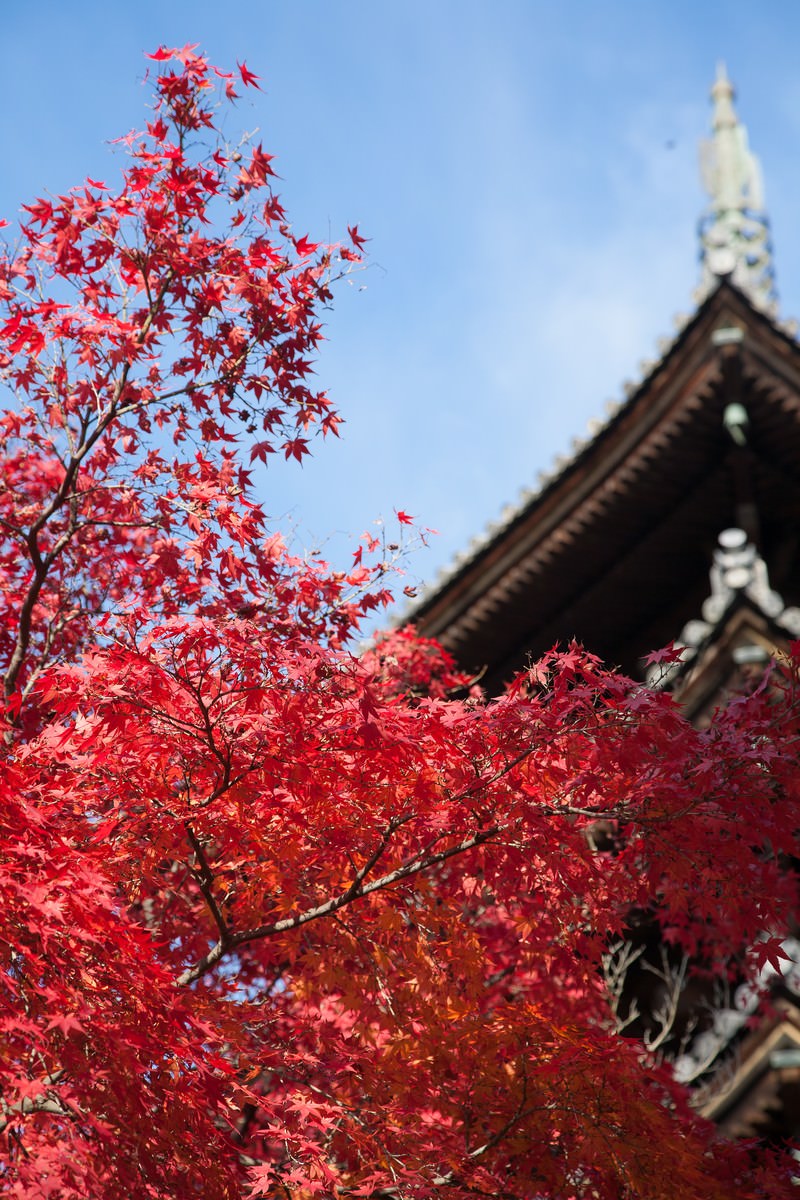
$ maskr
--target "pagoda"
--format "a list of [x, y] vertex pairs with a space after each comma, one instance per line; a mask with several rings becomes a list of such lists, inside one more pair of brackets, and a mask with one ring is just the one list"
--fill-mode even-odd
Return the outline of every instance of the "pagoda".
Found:
[[[760, 168], [735, 109], [733, 87], [721, 66], [712, 89], [712, 133], [701, 149], [702, 177], [709, 199], [699, 224], [701, 276], [694, 309], [646, 375], [561, 468], [521, 502], [422, 597], [411, 617], [421, 634], [436, 638], [493, 693], [516, 672], [555, 644], [577, 640], [608, 663], [642, 679], [646, 654], [674, 641], [682, 650], [680, 661], [648, 679], [652, 686], [671, 688], [693, 721], [702, 724], [716, 705], [800, 633], [800, 349], [793, 325], [778, 320], [770, 238]], [[786, 967], [720, 1000], [711, 1016], [676, 1054], [676, 1073], [696, 1088], [697, 1107], [733, 1136], [796, 1138], [800, 1132], [800, 941], [786, 937]], [[771, 1014], [751, 1029], [766, 989], [772, 997]]]

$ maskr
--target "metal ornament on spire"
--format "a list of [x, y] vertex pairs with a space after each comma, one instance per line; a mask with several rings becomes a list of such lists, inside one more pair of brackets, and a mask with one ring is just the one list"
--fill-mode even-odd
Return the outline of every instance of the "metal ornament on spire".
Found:
[[713, 105], [712, 138], [701, 142], [700, 153], [703, 184], [710, 197], [710, 203], [699, 224], [702, 272], [700, 295], [706, 295], [723, 275], [729, 277], [760, 309], [774, 314], [777, 308], [768, 220], [764, 211], [763, 186], [759, 161], [749, 148], [746, 128], [739, 121], [733, 105], [734, 89], [728, 78], [724, 64], [719, 64], [711, 95]]

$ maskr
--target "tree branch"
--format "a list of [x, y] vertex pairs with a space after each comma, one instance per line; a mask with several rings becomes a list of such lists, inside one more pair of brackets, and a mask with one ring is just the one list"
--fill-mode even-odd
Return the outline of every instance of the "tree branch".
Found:
[[213, 893], [213, 887], [214, 877], [203, 849], [202, 844], [189, 823], [185, 822], [185, 828], [199, 867], [198, 870], [190, 866], [191, 873], [203, 896], [219, 932], [220, 941], [227, 948], [231, 938], [231, 932]]
[[228, 950], [258, 940], [263, 940], [298, 928], [335, 913], [357, 899], [388, 888], [401, 881], [486, 843], [501, 831], [501, 825], [494, 825], [476, 833], [452, 846], [435, 854], [415, 856], [394, 870], [366, 884], [356, 880], [343, 892], [320, 905], [299, 914], [235, 934], [228, 932], [227, 943], [221, 938], [208, 954], [194, 966], [184, 971], [177, 979], [176, 986], [188, 986], [200, 978], [219, 962]]
[[[0, 1134], [2, 1134], [13, 1121], [15, 1117], [41, 1112], [73, 1118], [76, 1114], [57, 1097], [45, 1092], [41, 1095], [36, 1097], [26, 1097], [15, 1104], [9, 1104], [0, 1097], [0, 1110], [4, 1115], [4, 1119], [0, 1119]], [[62, 1079], [66, 1073], [63, 1069], [54, 1072], [42, 1079], [42, 1087], [51, 1087]]]

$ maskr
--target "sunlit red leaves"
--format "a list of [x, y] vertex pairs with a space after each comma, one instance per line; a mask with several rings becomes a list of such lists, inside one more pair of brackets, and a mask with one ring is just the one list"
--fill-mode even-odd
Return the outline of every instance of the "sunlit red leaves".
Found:
[[[183, 487], [166, 455], [135, 495], [127, 482], [151, 452], [138, 435], [157, 428], [169, 433], [178, 447], [199, 435], [213, 470], [220, 468], [215, 449], [233, 444], [243, 433], [237, 412], [246, 403], [245, 433], [256, 435], [250, 458], [263, 461], [279, 447], [286, 457], [302, 460], [310, 450], [310, 426], [336, 433], [338, 421], [327, 396], [308, 387], [309, 358], [321, 338], [317, 307], [329, 297], [327, 278], [335, 268], [335, 250], [289, 235], [278, 200], [271, 194], [253, 206], [248, 192], [269, 193], [270, 157], [259, 145], [245, 149], [246, 168], [213, 147], [206, 158], [184, 145], [186, 131], [214, 123], [214, 80], [230, 80], [190, 47], [157, 50], [153, 60], [170, 66], [157, 80], [156, 115], [143, 134], [125, 138], [130, 158], [120, 190], [96, 181], [59, 198], [31, 203], [15, 257], [0, 263], [0, 277], [20, 281], [2, 294], [0, 357], [24, 399], [2, 442], [6, 459], [39, 451], [63, 466], [45, 490], [18, 471], [1, 499], [15, 510], [7, 529], [9, 594], [24, 587], [34, 556], [33, 626], [6, 680], [6, 691], [29, 677], [31, 654], [68, 655], [83, 636], [81, 624], [106, 595], [112, 603], [133, 583], [150, 590], [169, 559], [170, 595], [181, 589], [195, 601], [212, 577], [230, 579], [230, 559], [216, 561], [234, 524], [247, 520], [255, 537], [254, 507], [246, 508], [245, 490], [209, 497], [207, 510], [191, 520], [217, 525], [218, 532], [183, 545], [161, 535], [182, 525]], [[70, 304], [41, 297], [36, 273], [71, 283]], [[60, 563], [41, 571], [34, 561], [56, 546]], [[216, 197], [240, 188], [239, 202], [217, 210]], [[256, 77], [241, 64], [242, 82], [254, 86]]]
[[[88, 1019], [104, 1027], [93, 984], [85, 981], [77, 1004], [58, 991], [80, 968], [94, 977], [105, 950], [88, 918], [120, 924], [106, 893], [112, 879], [153, 938], [135, 944], [143, 962], [126, 969], [141, 988], [145, 961], [169, 980], [222, 936], [200, 887], [207, 867], [224, 924], [233, 939], [259, 926], [272, 932], [233, 944], [227, 969], [200, 975], [196, 994], [203, 1052], [248, 1065], [249, 1154], [262, 1164], [246, 1172], [258, 1188], [293, 1182], [308, 1195], [401, 1185], [459, 1195], [503, 1177], [536, 1178], [541, 1195], [561, 1196], [566, 1180], [586, 1177], [599, 1196], [667, 1196], [658, 1180], [679, 1180], [697, 1196], [725, 1197], [747, 1164], [726, 1146], [709, 1159], [709, 1142], [684, 1111], [663, 1107], [667, 1077], [644, 1075], [635, 1044], [621, 1044], [608, 1027], [595, 959], [604, 942], [594, 931], [620, 919], [640, 871], [657, 871], [667, 906], [673, 884], [700, 898], [706, 885], [674, 870], [714, 828], [720, 797], [708, 791], [700, 803], [668, 791], [649, 827], [645, 799], [629, 798], [628, 834], [639, 824], [637, 860], [606, 862], [591, 853], [569, 808], [594, 804], [610, 810], [643, 772], [648, 793], [667, 787], [670, 774], [706, 752], [706, 736], [688, 731], [663, 695], [627, 714], [619, 681], [573, 650], [547, 663], [548, 692], [512, 694], [492, 704], [403, 697], [453, 667], [406, 632], [363, 661], [337, 654], [257, 611], [245, 619], [179, 619], [137, 634], [130, 646], [100, 647], [77, 668], [55, 674], [41, 699], [60, 715], [25, 752], [33, 817], [41, 804], [72, 831], [74, 864], [95, 862], [97, 902], [85, 894], [86, 915], [71, 917], [101, 943], [52, 984], [68, 1028], [47, 1013], [44, 1036], [79, 1039]], [[403, 866], [448, 848], [491, 821], [495, 831], [481, 847], [404, 878]], [[37, 923], [57, 921], [64, 868], [50, 852], [58, 888], [26, 886], [28, 911], [39, 905]], [[137, 1084], [194, 1103], [173, 1054], [162, 1071]], [[347, 896], [358, 870], [372, 865], [335, 920], [313, 913], [331, 897]], [[737, 917], [741, 932], [770, 918], [769, 902]], [[147, 984], [148, 1028], [161, 1029], [154, 1010], [165, 985]], [[115, 1035], [132, 1039], [128, 1054], [155, 1053], [114, 1017]], [[237, 1187], [233, 1164], [211, 1192]], [[756, 730], [768, 714], [756, 706], [743, 729]], [[205, 863], [185, 843], [187, 822], [202, 849]], [[743, 863], [753, 852], [743, 837], [731, 847]], [[664, 851], [665, 829], [681, 843], [674, 857]], [[373, 882], [400, 870], [395, 884], [369, 891]], [[307, 596], [323, 583], [311, 577], [301, 585]], [[104, 1102], [104, 1121], [122, 1119]], [[221, 1136], [205, 1125], [208, 1147]], [[63, 935], [42, 926], [47, 943]], [[48, 784], [37, 803], [37, 779]]]
[[[11, 769], [5, 775], [0, 808], [4, 867], [0, 882], [5, 917], [0, 946], [0, 1008], [4, 1028], [0, 1066], [3, 1074], [4, 1134], [10, 1153], [4, 1168], [4, 1194], [35, 1197], [57, 1186], [63, 1196], [123, 1195], [125, 1179], [145, 1162], [151, 1187], [182, 1187], [192, 1175], [199, 1180], [210, 1169], [217, 1191], [224, 1176], [212, 1160], [194, 1165], [174, 1138], [211, 1133], [202, 1096], [221, 1096], [225, 1073], [207, 1063], [202, 1029], [175, 991], [171, 976], [156, 962], [156, 942], [118, 905], [113, 877], [104, 869], [105, 852], [101, 846], [91, 851], [74, 842], [69, 812], [46, 809], [31, 771], [22, 776]], [[175, 1109], [175, 1080], [163, 1077], [159, 1064], [177, 1055], [181, 1065], [178, 1077], [186, 1099], [194, 1092], [196, 1104]], [[147, 1080], [147, 1108], [142, 1108], [138, 1088]]]

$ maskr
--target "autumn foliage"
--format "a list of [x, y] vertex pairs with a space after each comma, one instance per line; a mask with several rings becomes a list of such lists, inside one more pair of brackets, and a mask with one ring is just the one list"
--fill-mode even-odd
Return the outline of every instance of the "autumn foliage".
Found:
[[[294, 233], [273, 190], [271, 157], [257, 144], [227, 145], [216, 127], [216, 110], [257, 79], [244, 65], [234, 79], [189, 49], [156, 52], [155, 108], [144, 132], [125, 138], [122, 185], [91, 181], [65, 196], [30, 204], [0, 257], [0, 363], [5, 389], [0, 431], [0, 652], [5, 691], [4, 768], [0, 809], [0, 1063], [1, 1193], [27, 1200], [148, 1197], [503, 1197], [532, 1200], [793, 1196], [786, 1164], [749, 1146], [729, 1146], [695, 1116], [667, 1066], [615, 1032], [599, 964], [632, 913], [657, 909], [663, 934], [713, 971], [772, 955], [796, 905], [793, 877], [779, 864], [795, 851], [797, 698], [792, 676], [728, 707], [704, 733], [689, 727], [669, 698], [632, 685], [575, 647], [554, 652], [490, 701], [434, 646], [402, 630], [358, 655], [359, 622], [387, 600], [385, 550], [368, 539], [347, 574], [289, 552], [254, 496], [249, 464], [274, 454], [303, 459], [315, 433], [336, 433], [337, 415], [309, 375], [332, 285], [361, 258], [358, 228], [338, 247]], [[618, 832], [613, 851], [598, 852], [585, 831], [601, 817]]]

